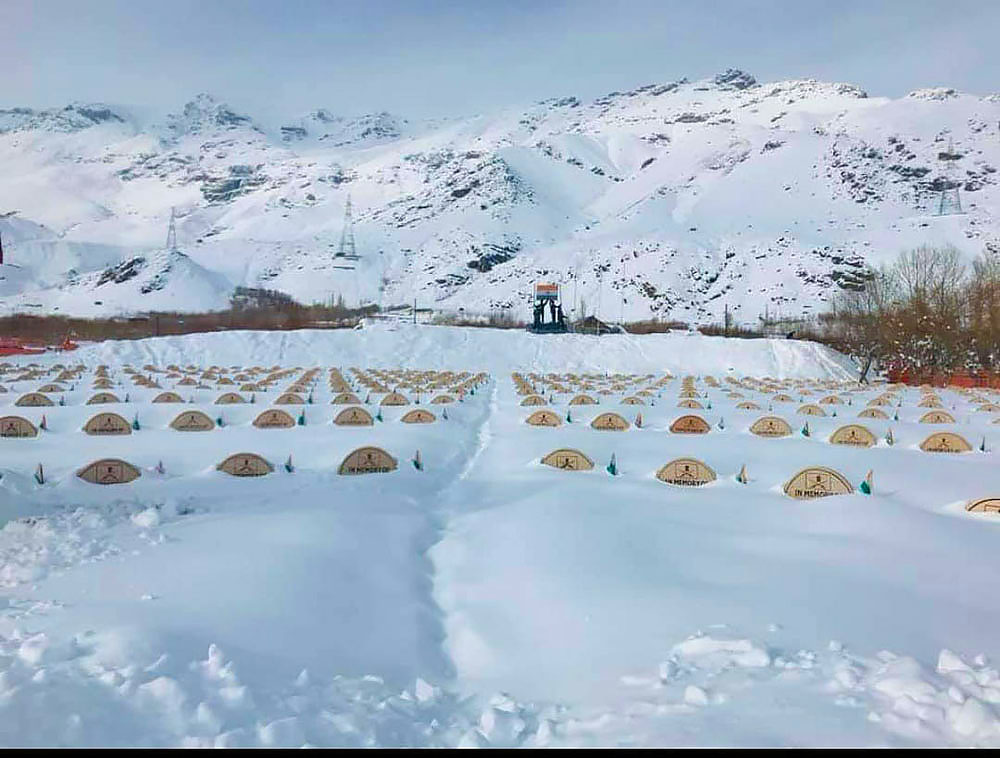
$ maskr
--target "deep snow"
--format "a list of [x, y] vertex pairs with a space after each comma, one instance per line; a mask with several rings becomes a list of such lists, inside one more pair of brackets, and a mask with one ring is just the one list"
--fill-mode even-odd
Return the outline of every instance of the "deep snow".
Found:
[[[919, 390], [902, 391], [887, 420], [860, 419], [880, 440], [871, 450], [832, 445], [826, 439], [884, 388], [862, 390], [826, 418], [796, 415], [800, 397], [772, 409], [793, 425], [792, 437], [762, 440], [746, 430], [768, 408], [769, 396], [738, 389], [763, 410], [741, 410], [719, 389], [697, 382], [712, 431], [702, 436], [670, 434], [682, 377], [805, 379], [850, 382], [855, 367], [825, 348], [805, 343], [670, 335], [538, 338], [519, 332], [404, 325], [371, 325], [359, 330], [277, 333], [237, 332], [86, 345], [74, 353], [8, 359], [7, 364], [107, 363], [116, 382], [126, 364], [322, 366], [303, 427], [260, 431], [249, 424], [278, 392], [256, 393], [254, 405], [213, 406], [223, 389], [182, 391], [195, 405], [151, 405], [154, 391], [123, 384], [129, 403], [89, 407], [90, 375], [65, 394], [65, 407], [14, 408], [17, 396], [44, 383], [1, 380], [0, 411], [49, 423], [36, 439], [0, 439], [0, 586], [0, 743], [7, 745], [947, 745], [997, 745], [1000, 741], [996, 582], [1000, 519], [964, 512], [964, 500], [1000, 492], [994, 416], [953, 390], [939, 393], [956, 424], [920, 425]], [[489, 381], [448, 411], [431, 425], [400, 424], [403, 408], [383, 408], [384, 421], [360, 430], [334, 426], [325, 368], [335, 366], [434, 368], [490, 372]], [[620, 406], [621, 393], [602, 397], [598, 406], [568, 406], [563, 394], [551, 406], [565, 423], [553, 429], [528, 426], [510, 373], [605, 373], [675, 375], [648, 406]], [[872, 468], [875, 492], [797, 502], [780, 487], [798, 468], [818, 464], [836, 468], [856, 487]], [[143, 469], [134, 483], [100, 488], [72, 476], [77, 467], [104, 455], [123, 457]], [[700, 488], [677, 488], [654, 479], [659, 466], [683, 454], [701, 458], [717, 472], [718, 481]], [[359, 477], [335, 474], [345, 454], [363, 444], [379, 444], [400, 460], [397, 472]], [[275, 462], [277, 471], [260, 479], [235, 479], [213, 469], [225, 456], [246, 449]], [[126, 437], [89, 437], [79, 427], [103, 409], [139, 417], [141, 429]], [[206, 433], [178, 433], [166, 426], [179, 410], [195, 407], [225, 418], [225, 426]], [[540, 456], [558, 447], [578, 447], [596, 462], [590, 472], [562, 472], [539, 464]], [[919, 451], [924, 436], [944, 428], [964, 434], [975, 451], [952, 456]], [[607, 409], [645, 423], [623, 432], [597, 432], [588, 421]], [[31, 479], [37, 463], [45, 463], [46, 485]], [[744, 463], [750, 476], [745, 486], [733, 478]], [[420, 472], [409, 463], [418, 448], [425, 465]], [[603, 470], [614, 452], [620, 475]], [[279, 465], [291, 454], [294, 473]]]

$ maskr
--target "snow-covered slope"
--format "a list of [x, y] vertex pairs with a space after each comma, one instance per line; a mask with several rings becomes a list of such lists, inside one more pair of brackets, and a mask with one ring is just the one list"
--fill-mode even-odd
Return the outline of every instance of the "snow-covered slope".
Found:
[[[880, 263], [917, 244], [955, 243], [970, 256], [999, 248], [998, 189], [1000, 99], [934, 88], [896, 99], [869, 97], [855, 86], [806, 80], [759, 83], [743, 72], [730, 71], [713, 78], [645, 86], [584, 102], [569, 96], [471, 118], [414, 123], [384, 112], [349, 119], [328, 108], [265, 125], [203, 94], [174, 114], [155, 119], [118, 106], [76, 104], [51, 111], [0, 110], [0, 214], [0, 231], [21, 274], [6, 274], [0, 308], [21, 308], [26, 300], [12, 295], [59, 286], [62, 272], [53, 272], [13, 223], [43, 225], [81, 275], [162, 248], [171, 207], [177, 207], [179, 248], [195, 262], [233, 285], [279, 288], [306, 303], [341, 294], [350, 302], [409, 303], [480, 311], [511, 307], [520, 312], [534, 280], [562, 281], [566, 302], [609, 318], [667, 317], [699, 322], [718, 320], [727, 304], [740, 322], [753, 322], [766, 309], [788, 315], [817, 312], [838, 287], [855, 285], [867, 265]], [[359, 262], [336, 258], [348, 195], [352, 198]], [[941, 187], [959, 186], [965, 214], [937, 216]], [[140, 293], [127, 300], [109, 298], [104, 308], [147, 310], [157, 305]], [[44, 308], [82, 309], [85, 300], [31, 295]]]

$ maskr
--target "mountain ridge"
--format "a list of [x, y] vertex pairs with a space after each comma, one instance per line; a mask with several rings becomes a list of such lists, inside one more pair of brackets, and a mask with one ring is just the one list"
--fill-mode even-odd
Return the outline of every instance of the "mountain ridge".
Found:
[[[700, 323], [719, 320], [727, 307], [739, 322], [752, 322], [764, 311], [797, 317], [820, 312], [839, 288], [859, 286], [868, 269], [917, 244], [956, 244], [968, 257], [1000, 251], [997, 174], [1000, 163], [1000, 95], [974, 96], [944, 87], [920, 89], [899, 98], [871, 97], [857, 85], [804, 79], [762, 83], [737, 68], [712, 77], [645, 85], [584, 101], [569, 94], [467, 118], [412, 121], [385, 111], [351, 117], [325, 107], [267, 124], [204, 93], [162, 119], [141, 118], [119, 106], [77, 103], [57, 109], [0, 109], [0, 234], [8, 243], [8, 260], [23, 267], [19, 276], [0, 281], [0, 311], [17, 311], [28, 301], [48, 310], [96, 315], [111, 312], [105, 298], [80, 291], [69, 297], [48, 290], [74, 285], [32, 273], [42, 242], [15, 235], [5, 211], [45, 231], [68, 250], [78, 276], [162, 251], [171, 208], [177, 208], [179, 248], [198, 269], [171, 300], [182, 310], [202, 310], [217, 302], [219, 283], [280, 289], [301, 301], [418, 302], [444, 309], [511, 310], [521, 318], [534, 280], [561, 281], [571, 315], [599, 311], [604, 318], [672, 318]], [[337, 258], [347, 196], [351, 196], [360, 261]], [[957, 188], [963, 201], [962, 215], [936, 215], [942, 189]], [[119, 311], [150, 309], [150, 297], [113, 298]]]

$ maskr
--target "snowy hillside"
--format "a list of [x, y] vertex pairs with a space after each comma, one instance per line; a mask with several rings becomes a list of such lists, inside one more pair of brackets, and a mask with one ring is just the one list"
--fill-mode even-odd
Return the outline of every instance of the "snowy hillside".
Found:
[[[967, 501], [1000, 495], [998, 393], [855, 385], [851, 363], [822, 346], [784, 340], [730, 340], [694, 335], [538, 337], [513, 331], [380, 324], [352, 331], [236, 332], [85, 345], [74, 351], [0, 361], [0, 735], [4, 746], [653, 746], [657, 745], [852, 746], [1000, 745], [998, 513], [966, 511]], [[783, 491], [797, 471], [818, 465], [834, 469], [850, 489], [842, 495], [797, 500]], [[356, 449], [375, 445], [396, 459], [396, 469], [352, 476], [337, 474]], [[101, 458], [118, 458], [135, 467], [133, 481], [102, 486], [81, 477]], [[711, 481], [661, 480], [664, 464], [687, 455], [711, 468]], [[258, 477], [231, 476], [216, 466], [254, 452], [274, 467]], [[925, 452], [921, 441], [943, 432], [959, 434], [974, 448], [964, 453]], [[558, 449], [579, 450], [595, 464], [587, 471], [542, 463]], [[121, 416], [120, 433], [86, 433], [97, 413]], [[784, 438], [751, 431], [765, 414], [789, 422]], [[865, 427], [869, 446], [834, 441], [847, 423]], [[704, 434], [678, 433], [675, 423], [689, 413], [705, 420]], [[203, 431], [181, 431], [175, 419], [204, 413]], [[375, 415], [368, 426], [338, 424], [345, 411]], [[623, 420], [619, 432], [591, 426], [610, 411]], [[260, 417], [289, 412], [287, 428], [261, 427]], [[12, 436], [10, 415], [26, 419], [37, 433]], [[53, 406], [24, 405], [22, 397], [44, 390]], [[527, 422], [538, 411], [553, 417], [543, 426]], [[215, 402], [233, 391], [246, 403]], [[409, 405], [388, 403], [395, 388]], [[403, 422], [414, 411], [431, 423]]]
[[[419, 303], [439, 308], [482, 311], [510, 307], [523, 317], [524, 299], [539, 278], [562, 282], [566, 301], [610, 319], [655, 317], [716, 322], [727, 304], [740, 322], [753, 322], [766, 309], [788, 315], [818, 312], [838, 287], [855, 285], [867, 264], [878, 264], [919, 243], [955, 243], [971, 257], [987, 250], [999, 251], [1000, 98], [928, 88], [897, 99], [869, 97], [855, 86], [806, 80], [759, 83], [743, 72], [729, 71], [713, 78], [648, 85], [583, 102], [571, 95], [471, 118], [416, 122], [384, 112], [349, 118], [332, 105], [266, 125], [204, 94], [163, 117], [149, 117], [119, 106], [78, 104], [46, 111], [0, 109], [0, 229], [11, 265], [0, 269], [0, 309], [88, 313], [168, 307], [191, 311], [217, 306], [236, 285], [282, 290], [307, 303], [343, 295], [348, 302]], [[348, 195], [353, 201], [358, 262], [336, 257]], [[163, 250], [171, 207], [177, 207], [180, 264], [168, 269], [154, 262]], [[116, 268], [140, 258], [150, 262], [144, 280], [108, 291]], [[942, 187], [958, 186], [965, 214], [936, 216]]]

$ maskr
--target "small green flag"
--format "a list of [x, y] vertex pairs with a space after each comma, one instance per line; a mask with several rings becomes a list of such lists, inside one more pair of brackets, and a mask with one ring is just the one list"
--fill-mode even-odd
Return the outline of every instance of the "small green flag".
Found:
[[873, 471], [870, 469], [865, 478], [859, 486], [861, 492], [867, 495], [871, 495], [873, 490]]
[[810, 436], [810, 432], [808, 423], [807, 421], [801, 431], [801, 435], [808, 437]]
[[610, 461], [606, 469], [610, 475], [615, 476], [617, 475], [617, 468], [616, 457], [614, 452], [611, 457]]

